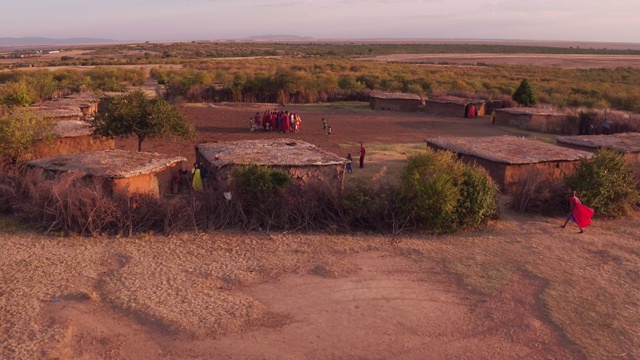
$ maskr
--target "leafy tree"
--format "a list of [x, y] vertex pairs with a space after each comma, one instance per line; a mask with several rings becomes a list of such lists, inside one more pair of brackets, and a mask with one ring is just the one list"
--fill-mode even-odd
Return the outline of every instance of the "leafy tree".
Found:
[[527, 79], [523, 79], [518, 87], [512, 95], [512, 99], [521, 105], [526, 106], [534, 105], [537, 101], [534, 93]]
[[16, 82], [4, 84], [0, 87], [0, 104], [9, 107], [14, 107], [27, 106], [31, 104], [33, 100], [32, 96], [27, 85], [25, 81], [20, 81]]
[[41, 115], [28, 108], [18, 108], [5, 112], [0, 118], [0, 158], [4, 161], [15, 163], [21, 160], [28, 150], [38, 141], [45, 141], [54, 137], [52, 123]]
[[571, 190], [576, 191], [583, 202], [594, 209], [596, 214], [613, 217], [627, 215], [640, 200], [640, 194], [638, 190], [638, 181], [633, 170], [624, 160], [621, 154], [612, 150], [602, 149], [596, 153], [594, 158], [590, 160], [583, 159], [577, 167], [574, 173], [565, 177], [565, 183]]
[[178, 139], [194, 139], [196, 135], [194, 126], [178, 109], [161, 98], [147, 99], [142, 91], [137, 90], [121, 96], [108, 97], [101, 103], [100, 110], [94, 120], [94, 136], [125, 137], [133, 133], [138, 137], [138, 151], [141, 151], [143, 141], [148, 138]]

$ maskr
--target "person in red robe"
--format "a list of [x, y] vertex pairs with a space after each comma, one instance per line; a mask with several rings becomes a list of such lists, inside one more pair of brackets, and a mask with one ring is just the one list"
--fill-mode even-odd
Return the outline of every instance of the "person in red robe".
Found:
[[584, 233], [583, 229], [590, 225], [594, 210], [582, 204], [576, 195], [576, 191], [573, 191], [572, 195], [570, 199], [570, 211], [565, 222], [561, 227], [565, 228], [568, 222], [571, 221], [575, 222], [579, 228], [579, 233]]

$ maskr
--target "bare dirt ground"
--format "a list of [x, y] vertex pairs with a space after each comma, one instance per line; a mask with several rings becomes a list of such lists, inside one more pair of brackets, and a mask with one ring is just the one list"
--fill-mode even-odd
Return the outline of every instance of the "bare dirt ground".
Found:
[[600, 55], [590, 54], [586, 55], [568, 54], [394, 54], [390, 55], [384, 55], [362, 58], [362, 60], [372, 61], [393, 62], [405, 62], [439, 64], [473, 65], [480, 64], [545, 66], [565, 68], [606, 68], [629, 67], [637, 68], [640, 67], [640, 56], [636, 55]]
[[[379, 112], [370, 110], [366, 104], [305, 106], [301, 105], [281, 107], [275, 104], [221, 105], [205, 104], [189, 105], [182, 108], [183, 112], [194, 121], [199, 134], [196, 143], [206, 142], [279, 138], [284, 134], [273, 132], [249, 132], [249, 118], [268, 109], [274, 110], [287, 110], [300, 114], [302, 121], [301, 132], [283, 135], [286, 137], [310, 142], [326, 150], [345, 157], [350, 152], [356, 161], [361, 141], [367, 150], [365, 170], [359, 173], [355, 172], [354, 176], [375, 174], [382, 168], [405, 160], [408, 155], [426, 146], [424, 140], [431, 137], [444, 136], [485, 136], [523, 133], [510, 128], [490, 126], [489, 116], [472, 119], [439, 117], [416, 113]], [[185, 156], [191, 164], [195, 159], [194, 144], [182, 142], [168, 142], [164, 140], [148, 140], [143, 143], [143, 151], [157, 152]], [[137, 141], [134, 137], [117, 141], [116, 147], [127, 150], [137, 150]], [[332, 134], [328, 136], [322, 125], [323, 117], [332, 129]]]
[[[87, 359], [444, 359], [640, 359], [638, 338], [640, 318], [640, 290], [636, 285], [640, 276], [640, 219], [636, 217], [613, 221], [598, 220], [581, 235], [574, 229], [560, 229], [562, 219], [523, 216], [504, 210], [500, 220], [490, 223], [485, 230], [438, 237], [420, 234], [391, 237], [367, 234], [223, 233], [187, 233], [169, 237], [139, 235], [132, 238], [67, 238], [34, 234], [7, 219], [0, 218], [0, 358]], [[361, 105], [291, 106], [285, 108], [302, 114], [302, 132], [286, 136], [311, 142], [343, 156], [356, 153], [362, 140], [368, 149], [365, 169], [354, 169], [353, 177], [373, 177], [398, 171], [402, 158], [424, 146], [423, 140], [432, 136], [513, 134], [512, 130], [491, 126], [487, 118], [470, 119], [429, 117], [414, 113], [374, 112]], [[182, 110], [196, 123], [202, 141], [271, 138], [282, 134], [248, 132], [248, 117], [276, 105], [208, 106], [188, 106]], [[147, 141], [142, 150], [184, 155], [193, 161], [193, 144]], [[135, 138], [119, 141], [116, 146], [134, 151]], [[334, 133], [329, 137], [322, 129], [321, 117], [326, 118]]]

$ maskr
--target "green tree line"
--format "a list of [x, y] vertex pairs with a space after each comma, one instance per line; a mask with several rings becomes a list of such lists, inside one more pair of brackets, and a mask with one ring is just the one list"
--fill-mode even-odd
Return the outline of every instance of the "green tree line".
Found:
[[87, 70], [66, 69], [60, 70], [35, 70], [31, 71], [19, 70], [0, 72], [0, 106], [10, 107], [21, 106], [26, 106], [41, 99], [46, 100], [67, 94], [85, 91], [125, 91], [131, 86], [139, 86], [144, 84], [147, 76], [145, 70], [120, 67], [98, 67]]
[[601, 69], [569, 69], [529, 66], [510, 66], [504, 65], [470, 66], [368, 62], [354, 59], [264, 59], [237, 61], [211, 60], [187, 64], [185, 70], [159, 67], [151, 70], [151, 76], [167, 86], [167, 95], [171, 97], [181, 96], [190, 101], [216, 102], [214, 101], [307, 103], [344, 100], [366, 100], [371, 90], [396, 91], [434, 96], [448, 94], [493, 99], [510, 98], [523, 78], [527, 78], [530, 85], [535, 91], [538, 102], [560, 106], [583, 106], [591, 108], [612, 108], [640, 112], [640, 69], [629, 68]]

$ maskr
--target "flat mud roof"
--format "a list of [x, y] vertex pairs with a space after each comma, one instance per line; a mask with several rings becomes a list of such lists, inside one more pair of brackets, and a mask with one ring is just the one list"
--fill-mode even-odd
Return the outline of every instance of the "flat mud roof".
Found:
[[433, 145], [438, 148], [452, 151], [460, 154], [473, 156], [495, 162], [511, 164], [524, 164], [557, 161], [573, 161], [585, 158], [590, 158], [594, 155], [589, 152], [567, 148], [539, 141], [514, 136], [504, 135], [505, 136], [481, 137], [450, 137], [432, 138], [427, 140], [427, 145]]
[[604, 135], [589, 135], [567, 136], [560, 136], [556, 138], [558, 143], [567, 145], [593, 149], [594, 151], [600, 148], [605, 148], [618, 151], [624, 153], [629, 153], [640, 152], [640, 133], [618, 133], [620, 134]]
[[277, 139], [273, 140], [250, 140], [227, 142], [220, 142], [200, 144], [196, 146], [197, 151], [209, 162], [217, 168], [232, 164], [251, 164], [273, 166], [318, 166], [341, 165], [348, 163], [346, 159], [325, 151], [314, 145], [303, 141], [290, 139]]
[[40, 168], [49, 170], [101, 177], [116, 178], [126, 178], [146, 174], [159, 172], [179, 162], [186, 162], [186, 158], [182, 157], [173, 157], [166, 155], [154, 153], [138, 152], [133, 152], [122, 150], [104, 150], [84, 153], [63, 155], [35, 160], [28, 162], [27, 165], [33, 168]]

